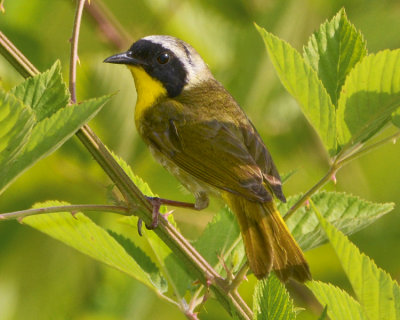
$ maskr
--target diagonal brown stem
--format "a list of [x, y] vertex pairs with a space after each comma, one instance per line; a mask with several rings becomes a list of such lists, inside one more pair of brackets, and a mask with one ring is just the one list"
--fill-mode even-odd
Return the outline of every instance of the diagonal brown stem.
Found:
[[91, 18], [95, 21], [99, 30], [103, 36], [119, 50], [126, 49], [127, 46], [133, 42], [130, 36], [101, 0], [91, 1], [90, 5], [87, 1], [85, 4], [85, 9], [88, 13]]

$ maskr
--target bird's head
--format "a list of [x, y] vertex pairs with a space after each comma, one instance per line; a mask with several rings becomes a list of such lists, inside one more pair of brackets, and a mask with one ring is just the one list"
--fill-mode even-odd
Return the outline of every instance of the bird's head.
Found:
[[152, 92], [157, 91], [156, 95], [165, 95], [171, 98], [178, 96], [184, 90], [196, 86], [212, 77], [210, 70], [200, 56], [192, 46], [181, 40], [174, 37], [161, 35], [154, 35], [145, 37], [137, 41], [125, 52], [108, 57], [103, 62], [127, 65], [133, 75], [138, 95], [138, 99], [147, 92]]

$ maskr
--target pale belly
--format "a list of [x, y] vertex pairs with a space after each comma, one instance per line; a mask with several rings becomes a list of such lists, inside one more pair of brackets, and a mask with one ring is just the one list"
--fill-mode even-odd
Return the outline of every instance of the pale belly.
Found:
[[150, 146], [149, 148], [154, 158], [165, 168], [180, 181], [185, 188], [194, 195], [195, 199], [195, 207], [200, 210], [205, 208], [208, 206], [209, 200], [208, 195], [220, 196], [220, 192], [215, 188], [199, 180], [186, 172], [179, 167], [155, 148]]

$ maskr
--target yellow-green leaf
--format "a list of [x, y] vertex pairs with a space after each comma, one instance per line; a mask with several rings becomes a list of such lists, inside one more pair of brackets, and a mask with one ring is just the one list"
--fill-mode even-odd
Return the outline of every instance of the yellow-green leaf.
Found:
[[274, 273], [271, 273], [268, 278], [258, 281], [254, 291], [253, 306], [254, 320], [291, 320], [296, 318], [296, 315], [292, 299], [290, 297], [284, 285], [277, 277]]
[[[352, 234], [369, 225], [395, 208], [393, 203], [374, 203], [367, 201], [355, 196], [343, 193], [322, 191], [313, 195], [311, 199], [325, 219], [331, 223], [345, 234]], [[326, 242], [326, 236], [312, 210], [309, 206], [301, 206], [286, 222], [289, 228], [303, 250], [309, 250]], [[279, 203], [278, 207], [282, 215], [300, 199], [302, 195], [297, 195], [288, 198], [286, 203]]]
[[323, 306], [327, 306], [327, 313], [331, 319], [340, 320], [346, 320], [350, 319], [355, 320], [367, 320], [363, 310], [358, 302], [346, 292], [339, 288], [331, 284], [324, 283], [319, 281], [311, 281], [306, 284], [309, 289], [311, 290], [318, 300]]
[[389, 274], [380, 268], [367, 256], [359, 251], [359, 249], [342, 233], [335, 228], [321, 216], [320, 212], [316, 212], [319, 221], [335, 251], [350, 282], [360, 304], [368, 319], [373, 320], [395, 320], [400, 319], [400, 288], [397, 282], [393, 281]]
[[300, 106], [302, 111], [308, 120], [315, 129], [320, 137], [325, 147], [332, 156], [336, 151], [336, 129], [335, 108], [327, 91], [323, 85], [316, 72], [302, 57], [292, 46], [262, 28], [256, 26], [263, 39], [272, 62], [282, 83], [290, 94], [296, 99]]
[[50, 116], [54, 113], [68, 104], [69, 98], [68, 90], [62, 79], [61, 72], [61, 65], [59, 61], [56, 61], [50, 69], [36, 76], [29, 78], [11, 90], [12, 93], [26, 105], [30, 106], [34, 112], [38, 122]]
[[82, 126], [93, 117], [94, 117], [109, 98], [108, 96], [99, 98], [88, 100], [79, 104], [65, 107], [55, 112], [49, 117], [44, 119], [36, 124], [31, 131], [29, 138], [18, 155], [8, 167], [4, 174], [0, 175], [0, 194], [14, 180], [26, 170], [38, 161], [53, 152], [59, 147], [68, 139]]
[[26, 106], [19, 100], [11, 94], [7, 93], [0, 89], [0, 176], [6, 175], [10, 164], [20, 152], [27, 142], [32, 128], [35, 122], [35, 118], [30, 108]]
[[349, 147], [365, 141], [382, 128], [390, 119], [392, 114], [400, 105], [400, 49], [380, 51], [376, 54], [372, 54], [366, 57], [351, 70], [343, 86], [338, 105], [337, 114], [337, 132], [339, 145]]
[[[156, 288], [153, 284], [152, 277], [141, 268], [137, 263], [113, 237], [106, 231], [80, 212], [73, 215], [67, 212], [29, 216], [23, 219], [23, 223], [28, 225], [50, 236], [87, 255], [110, 266], [127, 274], [143, 283], [154, 290]], [[47, 201], [49, 202], [36, 204], [35, 207], [68, 205], [68, 203], [56, 201]]]
[[324, 85], [331, 98], [334, 105], [338, 105], [337, 104], [341, 88], [349, 72], [367, 53], [366, 44], [361, 33], [348, 20], [344, 9], [342, 9], [331, 20], [324, 23], [320, 26], [319, 30], [312, 35], [308, 43], [304, 48], [304, 58], [317, 72], [319, 77]]

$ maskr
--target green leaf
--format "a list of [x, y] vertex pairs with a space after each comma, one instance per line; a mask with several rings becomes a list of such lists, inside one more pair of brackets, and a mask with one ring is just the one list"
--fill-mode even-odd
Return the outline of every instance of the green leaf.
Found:
[[336, 105], [339, 97], [341, 88], [349, 72], [367, 53], [366, 44], [361, 33], [357, 31], [355, 27], [348, 20], [344, 9], [341, 9], [331, 21], [323, 23], [318, 30], [311, 37], [306, 47], [304, 47], [304, 59], [317, 71], [318, 75], [331, 98], [333, 104]]
[[[112, 155], [119, 165], [138, 188], [143, 194], [150, 197], [154, 197], [158, 195], [154, 194], [148, 184], [141, 178], [133, 173], [132, 168], [126, 162], [126, 161], [117, 155], [110, 151]], [[166, 212], [165, 207], [166, 206], [162, 206], [160, 210], [161, 214]]]
[[296, 315], [293, 304], [293, 302], [282, 282], [278, 279], [274, 273], [271, 273], [268, 278], [258, 281], [254, 291], [253, 302], [253, 306], [254, 320], [280, 320], [295, 319]]
[[183, 298], [188, 290], [196, 288], [193, 284], [194, 279], [186, 270], [181, 264], [177, 258], [174, 253], [170, 253], [164, 260], [165, 264], [165, 271], [168, 275], [172, 287], [173, 287], [175, 295], [179, 298]]
[[65, 107], [59, 110], [49, 117], [42, 120], [35, 125], [27, 142], [14, 160], [9, 166], [4, 174], [0, 176], [0, 193], [3, 192], [8, 185], [21, 174], [36, 162], [53, 152], [58, 148], [78, 130], [82, 126], [89, 120], [94, 117], [108, 99], [108, 96], [99, 98], [88, 100], [79, 104]]
[[400, 128], [400, 108], [398, 108], [392, 115], [392, 120], [393, 124], [399, 128]]
[[393, 281], [389, 274], [377, 267], [375, 263], [367, 256], [359, 251], [359, 250], [344, 234], [339, 231], [323, 218], [320, 213], [316, 211], [316, 214], [334, 249], [350, 282], [361, 306], [367, 316], [371, 320], [389, 319], [393, 320], [400, 319], [400, 286], [394, 281]]
[[25, 105], [30, 106], [35, 113], [36, 117], [39, 122], [45, 118], [50, 116], [54, 113], [68, 104], [69, 98], [68, 90], [62, 79], [61, 72], [61, 65], [58, 60], [49, 70], [31, 78], [29, 78], [11, 90], [11, 93], [15, 95], [18, 99], [22, 100]]
[[[138, 238], [138, 241], [146, 241], [147, 244], [155, 258], [157, 264], [173, 289], [178, 298], [183, 297], [186, 291], [189, 287], [193, 279], [190, 277], [167, 245], [151, 230], [147, 230], [143, 229], [143, 237]], [[130, 166], [121, 158], [113, 154], [115, 159], [121, 167], [144, 195], [152, 197], [157, 196], [157, 195], [153, 193], [147, 183], [145, 182], [139, 177], [134, 174]], [[136, 229], [137, 227], [137, 217], [131, 216], [133, 217], [125, 217], [120, 220]], [[168, 222], [175, 225], [172, 215], [168, 215]], [[160, 209], [160, 213], [166, 213], [167, 209], [164, 205]]]
[[400, 49], [395, 50], [387, 50], [372, 54], [366, 57], [352, 69], [347, 78], [343, 87], [339, 100], [337, 114], [337, 132], [339, 145], [342, 147], [355, 145], [366, 140], [383, 127], [390, 119], [392, 114], [400, 104], [400, 62]]
[[[324, 217], [337, 228], [346, 234], [352, 234], [369, 225], [382, 216], [394, 209], [394, 203], [373, 203], [345, 193], [329, 192], [322, 191], [313, 195], [311, 199]], [[286, 222], [287, 226], [303, 250], [308, 250], [324, 243], [327, 239], [317, 219], [310, 208], [306, 206], [301, 206]], [[287, 212], [301, 197], [301, 194], [288, 198], [287, 203], [279, 203], [278, 207], [281, 213]]]
[[218, 257], [229, 250], [234, 243], [240, 236], [240, 232], [239, 227], [235, 220], [235, 218], [231, 211], [226, 207], [215, 214], [211, 222], [207, 225], [202, 234], [193, 244], [199, 253], [214, 267], [218, 262]]
[[308, 64], [304, 60], [298, 52], [286, 42], [273, 35], [262, 28], [256, 26], [263, 39], [272, 62], [282, 83], [290, 94], [296, 99], [300, 106], [302, 111], [319, 135], [324, 145], [331, 155], [336, 153], [336, 129], [335, 108], [328, 93], [324, 87], [315, 70]]
[[[66, 212], [57, 213], [29, 216], [24, 218], [22, 222], [66, 244], [87, 255], [112, 267], [123, 272], [147, 285], [150, 288], [157, 291], [151, 275], [145, 272], [137, 263], [112, 236], [103, 229], [97, 225], [82, 213], [73, 214]], [[69, 203], [54, 201], [50, 201], [37, 204], [33, 207], [40, 207], [67, 205]]]
[[318, 300], [323, 306], [327, 306], [327, 313], [331, 319], [340, 320], [346, 320], [350, 319], [355, 320], [367, 320], [363, 310], [358, 302], [346, 292], [339, 288], [331, 284], [327, 284], [322, 282], [316, 281], [312, 281], [305, 284], [311, 290]]
[[5, 175], [8, 170], [10, 162], [16, 157], [28, 140], [34, 121], [34, 117], [29, 107], [26, 106], [19, 100], [12, 95], [6, 93], [0, 89], [0, 176]]
[[326, 305], [323, 310], [323, 311], [318, 319], [319, 320], [327, 320], [328, 318], [327, 312], [328, 308]]
[[143, 270], [149, 275], [153, 283], [159, 292], [167, 292], [168, 285], [164, 277], [160, 273], [160, 271], [150, 258], [146, 254], [142, 249], [138, 247], [129, 239], [113, 231], [109, 230], [107, 231], [125, 250], [138, 264], [141, 268]]

